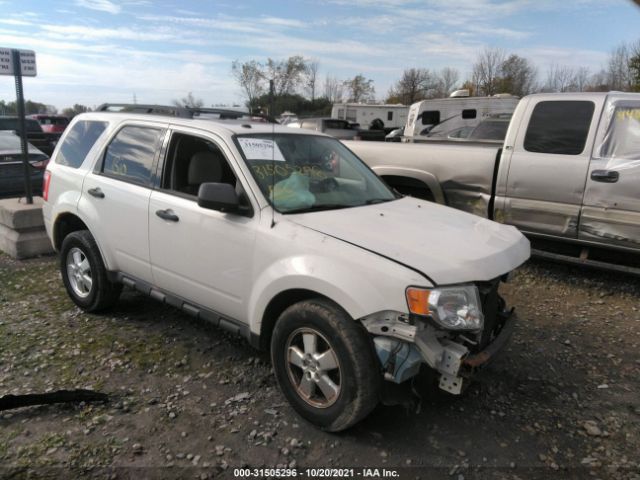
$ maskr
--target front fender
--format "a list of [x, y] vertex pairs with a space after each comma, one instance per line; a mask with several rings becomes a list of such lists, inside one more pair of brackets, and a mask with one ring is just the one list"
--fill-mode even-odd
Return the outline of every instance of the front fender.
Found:
[[312, 291], [330, 299], [342, 307], [352, 318], [357, 319], [382, 310], [393, 310], [406, 313], [407, 309], [404, 290], [411, 280], [412, 272], [401, 272], [405, 279], [399, 280], [397, 270], [406, 270], [401, 266], [382, 259], [388, 266], [389, 273], [385, 275], [380, 271], [374, 273], [374, 269], [356, 269], [351, 265], [329, 259], [325, 256], [311, 255], [298, 255], [281, 259], [265, 268], [255, 281], [249, 304], [248, 319], [252, 333], [259, 334], [266, 308], [274, 297], [287, 290], [302, 289]]

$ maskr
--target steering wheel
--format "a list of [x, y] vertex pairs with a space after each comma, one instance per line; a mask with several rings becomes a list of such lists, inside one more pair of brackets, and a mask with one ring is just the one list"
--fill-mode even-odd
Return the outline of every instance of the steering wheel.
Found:
[[334, 177], [329, 177], [312, 183], [310, 190], [315, 193], [327, 193], [335, 191], [339, 188], [339, 184]]

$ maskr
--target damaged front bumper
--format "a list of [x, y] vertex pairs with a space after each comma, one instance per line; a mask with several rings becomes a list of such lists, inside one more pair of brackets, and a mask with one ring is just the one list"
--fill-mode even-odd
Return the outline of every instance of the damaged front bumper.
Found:
[[480, 349], [477, 342], [461, 334], [455, 335], [437, 328], [428, 323], [416, 322], [411, 323], [408, 317], [396, 314], [395, 318], [387, 312], [362, 320], [363, 325], [373, 336], [373, 342], [384, 372], [384, 379], [397, 383], [401, 383], [416, 375], [423, 363], [435, 370], [439, 373], [439, 388], [453, 394], [461, 394], [466, 379], [471, 377], [476, 371], [489, 363], [505, 345], [513, 332], [516, 318], [512, 311], [504, 310], [498, 312], [497, 325], [490, 340]]

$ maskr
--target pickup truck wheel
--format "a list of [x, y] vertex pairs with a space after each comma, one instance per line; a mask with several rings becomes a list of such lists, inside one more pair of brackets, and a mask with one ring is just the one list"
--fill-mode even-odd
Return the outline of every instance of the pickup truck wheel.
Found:
[[381, 376], [368, 333], [344, 311], [330, 302], [322, 299], [312, 299], [294, 304], [285, 310], [276, 322], [271, 341], [271, 356], [277, 381], [283, 393], [296, 411], [305, 419], [327, 431], [341, 431], [351, 426], [366, 416], [378, 404]]
[[105, 309], [113, 305], [118, 299], [123, 285], [110, 282], [107, 277], [106, 270], [100, 252], [94, 239], [90, 232], [86, 230], [72, 232], [66, 236], [62, 243], [60, 254], [60, 267], [64, 285], [73, 302], [85, 311], [92, 312]]

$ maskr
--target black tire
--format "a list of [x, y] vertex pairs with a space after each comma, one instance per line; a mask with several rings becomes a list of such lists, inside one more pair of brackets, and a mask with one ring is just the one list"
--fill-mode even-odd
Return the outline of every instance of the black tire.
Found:
[[[60, 268], [64, 285], [72, 301], [86, 312], [95, 312], [109, 308], [118, 301], [123, 285], [109, 281], [105, 267], [99, 250], [94, 238], [88, 230], [79, 230], [71, 233], [64, 238], [60, 252]], [[74, 267], [69, 267], [68, 264], [76, 254], [84, 261], [88, 262], [88, 269], [83, 272], [71, 271]], [[83, 278], [91, 279], [90, 286], [86, 280], [78, 280], [73, 273], [80, 274]]]
[[[292, 406], [302, 417], [326, 431], [335, 432], [347, 429], [362, 419], [374, 409], [379, 401], [381, 374], [370, 337], [362, 325], [355, 321], [341, 308], [329, 301], [322, 299], [311, 299], [294, 304], [285, 310], [276, 322], [271, 341], [271, 357], [277, 381], [283, 393]], [[307, 345], [298, 348], [295, 344], [299, 336], [303, 337], [317, 332], [318, 352], [318, 359], [331, 350], [335, 355], [332, 359], [338, 363], [338, 370], [318, 370], [311, 372], [305, 370], [315, 365], [300, 367], [289, 361], [290, 349], [297, 348], [295, 356], [302, 352], [307, 357]], [[327, 387], [326, 378], [330, 376], [334, 386], [339, 388], [338, 393], [329, 399], [320, 386]], [[307, 398], [302, 391], [302, 380], [304, 375], [317, 375], [307, 380], [313, 393]]]

